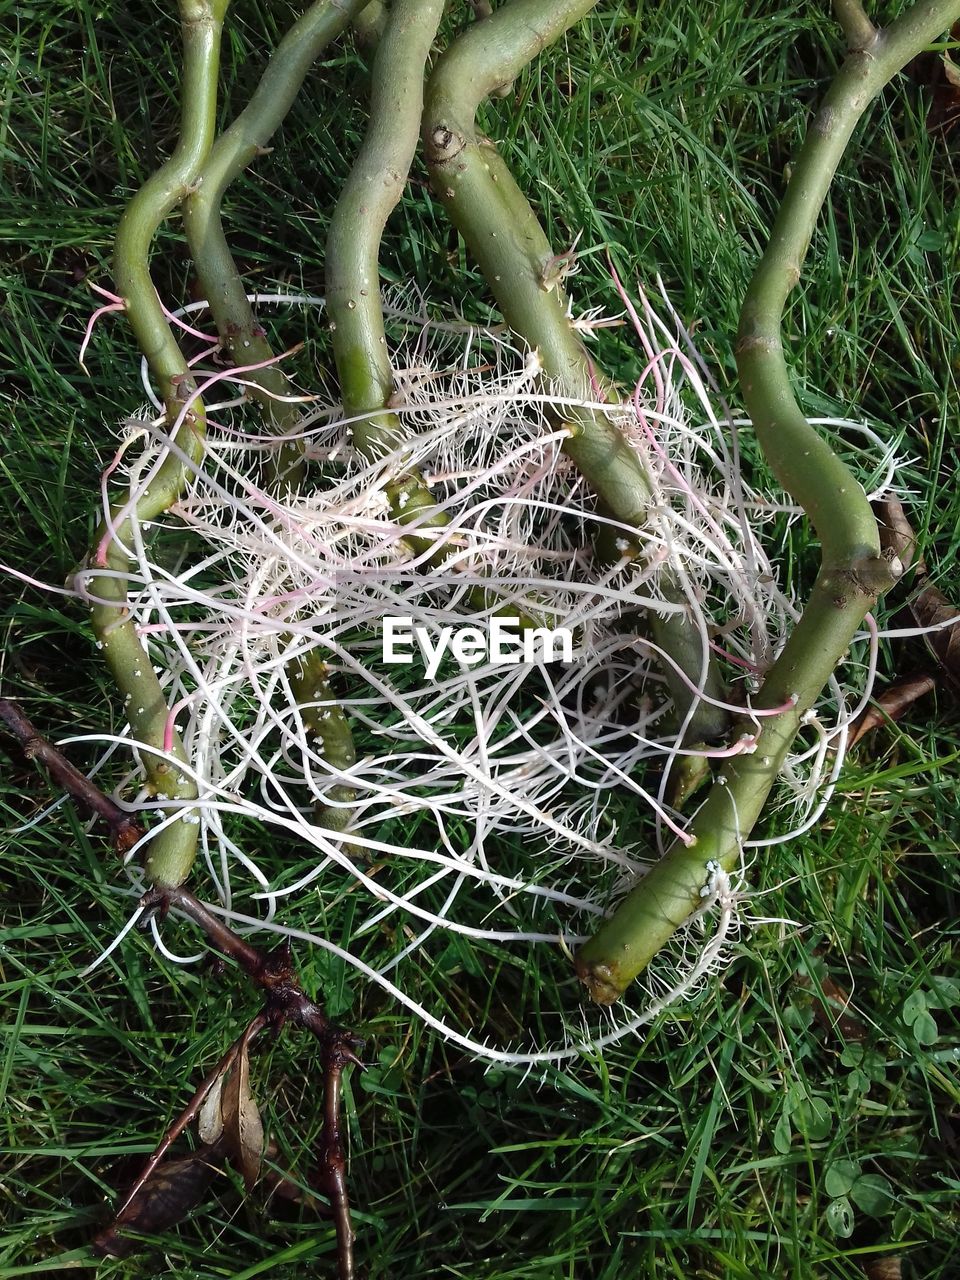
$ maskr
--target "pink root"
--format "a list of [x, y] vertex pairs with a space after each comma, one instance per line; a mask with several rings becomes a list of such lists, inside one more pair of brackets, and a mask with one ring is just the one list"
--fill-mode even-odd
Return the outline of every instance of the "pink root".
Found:
[[192, 697], [188, 696], [178, 701], [169, 709], [164, 726], [162, 749], [169, 754], [173, 749], [176, 730], [175, 725], [176, 719], [180, 711], [190, 703]]
[[617, 291], [625, 307], [648, 360], [648, 371], [652, 371], [657, 390], [656, 412], [661, 413], [665, 412], [666, 405], [665, 386], [658, 366], [659, 356], [655, 353], [654, 348], [631, 299], [624, 288], [616, 270], [608, 255], [608, 266]]
[[219, 337], [207, 334], [200, 330], [193, 327], [169, 310], [162, 301], [158, 299], [163, 313], [168, 321], [190, 335], [202, 341], [215, 346], [219, 344]]
[[[82, 370], [89, 375], [89, 371], [85, 363], [85, 355], [90, 342], [95, 325], [102, 316], [124, 310], [126, 305], [121, 298], [100, 307], [93, 312], [87, 323], [78, 356], [78, 362]], [[106, 291], [97, 290], [101, 293]]]
[[704, 749], [696, 753], [704, 758], [717, 759], [728, 758], [755, 750], [758, 740], [757, 735], [744, 735], [732, 746], [725, 748], [714, 748]]
[[713, 641], [709, 641], [709, 646], [711, 650], [731, 663], [754, 675], [761, 675], [761, 668], [754, 664], [730, 652]]
[[118, 295], [91, 281], [88, 283], [91, 290], [111, 302], [125, 306], [124, 300]]

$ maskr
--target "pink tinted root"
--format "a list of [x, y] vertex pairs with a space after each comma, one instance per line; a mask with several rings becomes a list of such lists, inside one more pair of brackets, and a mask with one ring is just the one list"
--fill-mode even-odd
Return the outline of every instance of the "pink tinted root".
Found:
[[78, 363], [85, 373], [89, 372], [85, 363], [85, 357], [87, 349], [92, 338], [93, 330], [98, 320], [104, 315], [125, 310], [125, 305], [121, 299], [117, 301], [108, 303], [96, 309], [88, 320], [78, 355]]
[[175, 734], [175, 724], [178, 714], [191, 702], [191, 697], [187, 696], [181, 699], [169, 709], [164, 725], [163, 740], [163, 750], [169, 754], [173, 749]]
[[761, 670], [757, 665], [746, 660], [730, 652], [713, 641], [708, 641], [711, 650], [731, 663], [752, 674], [757, 675], [761, 675]]
[[185, 332], [202, 341], [215, 346], [219, 344], [220, 340], [218, 336], [208, 334], [188, 324], [173, 312], [169, 310], [161, 300], [160, 305], [165, 317], [171, 324], [175, 325]]

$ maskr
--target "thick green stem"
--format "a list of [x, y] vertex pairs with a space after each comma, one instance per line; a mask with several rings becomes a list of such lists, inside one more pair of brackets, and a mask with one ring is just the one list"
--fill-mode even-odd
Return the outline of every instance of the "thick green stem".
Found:
[[712, 861], [733, 870], [801, 722], [845, 652], [876, 596], [894, 582], [901, 568], [896, 560], [881, 556], [877, 525], [859, 482], [803, 417], [793, 394], [781, 344], [781, 321], [786, 298], [797, 283], [815, 224], [837, 165], [860, 117], [885, 84], [959, 15], [958, 0], [925, 0], [850, 53], [828, 92], [795, 165], [767, 249], [751, 283], [742, 309], [737, 346], [738, 367], [746, 404], [763, 450], [781, 485], [804, 507], [822, 543], [822, 566], [804, 614], [765, 681], [756, 705], [771, 708], [796, 699], [790, 711], [764, 720], [755, 754], [732, 758], [691, 825], [692, 847], [677, 842], [638, 884], [596, 936], [577, 955], [577, 970], [596, 1001], [613, 1002], [700, 903]]
[[[428, 82], [424, 115], [424, 145], [435, 191], [473, 253], [510, 328], [536, 352], [546, 380], [557, 394], [571, 400], [599, 401], [613, 389], [587, 353], [571, 321], [569, 304], [556, 270], [558, 259], [534, 212], [492, 142], [476, 133], [475, 115], [482, 100], [515, 78], [522, 68], [592, 8], [597, 0], [571, 0], [549, 4], [542, 0], [514, 0], [462, 34], [441, 59]], [[642, 460], [609, 415], [599, 410], [566, 408], [561, 415], [572, 431], [563, 447], [600, 498], [608, 514], [632, 528], [643, 524], [652, 493]], [[650, 615], [652, 639], [671, 655], [696, 684], [705, 669], [704, 694], [716, 701], [723, 700], [723, 686], [714, 663], [686, 613], [672, 612], [665, 617]], [[728, 724], [725, 712], [708, 701], [698, 701], [687, 726], [687, 741], [710, 741], [722, 736]], [[666, 680], [682, 718], [691, 701], [690, 689], [670, 664], [665, 665]], [[678, 585], [666, 579], [661, 585], [670, 602], [686, 603]]]
[[[329, 678], [329, 670], [319, 650], [313, 650], [306, 657], [295, 659], [292, 665], [291, 688], [300, 709], [306, 731], [315, 740], [324, 761], [333, 769], [347, 770], [356, 763], [356, 755], [352, 733], [347, 716], [336, 700]], [[349, 833], [354, 814], [355, 789], [343, 783], [335, 783], [326, 789], [326, 802], [316, 806], [316, 817], [318, 824], [342, 836]]]
[[334, 353], [347, 415], [374, 414], [377, 418], [353, 424], [355, 446], [366, 456], [374, 456], [403, 437], [396, 415], [384, 412], [395, 385], [384, 330], [379, 280], [379, 251], [385, 223], [402, 195], [416, 147], [422, 106], [424, 69], [443, 9], [442, 0], [402, 0], [391, 8], [374, 63], [369, 126], [361, 148], [332, 215], [327, 242], [326, 295]]
[[[345, 414], [357, 419], [351, 428], [359, 454], [372, 460], [402, 445], [405, 430], [389, 403], [395, 382], [386, 341], [379, 281], [379, 252], [386, 221], [402, 194], [419, 136], [423, 102], [424, 68], [444, 6], [441, 0], [399, 0], [389, 10], [374, 61], [369, 130], [331, 219], [327, 246], [326, 297]], [[428, 565], [440, 565], [453, 550], [441, 536], [420, 533], [416, 530], [442, 530], [450, 523], [446, 512], [437, 509], [430, 489], [417, 469], [410, 466], [384, 484], [392, 521], [405, 528], [404, 541]], [[522, 627], [542, 625], [534, 614], [477, 587], [467, 596], [475, 609], [517, 618]]]
[[[149, 270], [149, 248], [162, 219], [181, 201], [200, 171], [214, 137], [220, 38], [229, 0], [182, 0], [180, 7], [183, 43], [182, 120], [180, 140], [172, 156], [144, 185], [129, 203], [119, 225], [115, 242], [114, 279], [139, 345], [146, 356], [166, 406], [171, 426], [197, 388], [162, 310]], [[132, 544], [132, 523], [154, 519], [176, 500], [184, 484], [184, 463], [169, 453], [131, 514], [122, 506], [112, 511], [110, 524], [99, 529], [96, 546], [90, 558], [91, 568], [108, 570], [105, 576], [92, 575], [92, 622], [114, 680], [124, 698], [125, 710], [134, 738], [158, 750], [163, 750], [168, 714], [165, 696], [128, 612], [126, 575], [131, 563], [125, 548]], [[146, 874], [155, 883], [175, 885], [186, 879], [197, 853], [196, 815], [187, 809], [149, 843], [146, 861]], [[166, 761], [146, 751], [143, 762], [150, 788], [157, 794], [183, 800], [195, 799], [197, 790], [188, 776]], [[195, 399], [177, 433], [177, 444], [194, 462], [200, 457], [204, 427], [203, 406]], [[174, 737], [173, 756], [187, 764], [183, 743]]]
[[[288, 113], [309, 70], [326, 46], [362, 11], [368, 0], [316, 0], [284, 37], [269, 61], [251, 101], [217, 140], [205, 162], [199, 179], [183, 203], [184, 225], [204, 295], [209, 302], [222, 345], [235, 365], [259, 364], [274, 356], [246, 295], [246, 289], [235, 264], [223, 230], [221, 204], [226, 189], [258, 156], [267, 152], [270, 139]], [[287, 377], [279, 367], [271, 365], [245, 374], [251, 394], [261, 402], [267, 423], [281, 436], [294, 435], [301, 419], [298, 406], [276, 398], [290, 393]], [[282, 446], [268, 471], [294, 489], [301, 483], [303, 468], [302, 448], [295, 442]]]
[[[399, 0], [391, 6], [379, 42], [373, 69], [369, 129], [334, 211], [328, 233], [326, 267], [326, 298], [345, 415], [357, 419], [352, 426], [354, 445], [363, 456], [373, 460], [401, 444], [404, 432], [397, 415], [388, 409], [394, 381], [385, 335], [379, 279], [379, 250], [386, 221], [402, 195], [417, 143], [422, 109], [424, 69], [444, 6], [443, 0]], [[386, 485], [392, 520], [403, 526], [416, 521], [418, 527], [443, 527], [448, 522], [444, 513], [433, 512], [433, 497], [419, 473], [412, 468]], [[432, 538], [410, 535], [406, 539], [416, 554], [429, 554], [436, 545]]]
[[859, 0], [834, 0], [834, 11], [846, 38], [848, 52], [869, 48], [876, 36], [877, 30], [871, 22]]
[[[535, 350], [546, 378], [564, 398], [598, 401], [610, 388], [590, 360], [570, 319], [566, 295], [551, 272], [557, 258], [533, 211], [492, 142], [475, 134], [474, 118], [479, 100], [506, 77], [510, 78], [549, 41], [597, 1], [553, 6], [555, 16], [564, 11], [565, 24], [556, 16], [540, 41], [532, 39], [531, 18], [516, 25], [518, 35], [529, 38], [520, 56], [513, 58], [513, 21], [525, 18], [522, 10], [542, 11], [542, 0], [520, 0], [467, 30], [443, 56], [429, 81], [424, 118], [424, 146], [434, 188], [451, 219], [473, 253], [510, 328]], [[630, 526], [642, 525], [652, 493], [640, 459], [607, 414], [597, 410], [576, 409], [563, 412], [574, 433], [564, 447], [615, 518]], [[476, 63], [493, 56], [493, 64], [482, 77], [475, 74]]]
[[[246, 289], [229, 248], [222, 224], [221, 202], [228, 186], [266, 147], [290, 109], [308, 71], [325, 47], [363, 10], [367, 0], [317, 0], [284, 37], [270, 59], [251, 100], [226, 131], [217, 139], [183, 208], [185, 230], [203, 293], [210, 305], [222, 345], [235, 365], [250, 365], [272, 360], [273, 352], [247, 298]], [[316, 738], [323, 757], [334, 767], [345, 768], [356, 762], [350, 727], [344, 712], [333, 700], [327, 667], [317, 653], [293, 661], [292, 688], [303, 710], [306, 729]], [[295, 437], [302, 418], [297, 405], [281, 398], [291, 393], [288, 378], [278, 365], [272, 365], [246, 373], [252, 395], [261, 402], [265, 419], [278, 436]], [[297, 490], [302, 485], [305, 471], [301, 444], [294, 438], [282, 444], [264, 469], [267, 488]], [[332, 805], [319, 806], [317, 817], [321, 824], [341, 832], [349, 827], [351, 790], [340, 784], [331, 790]], [[330, 704], [322, 707], [313, 706], [318, 700]]]
[[358, 44], [370, 53], [375, 51], [383, 34], [387, 19], [387, 10], [381, 0], [369, 0], [353, 20], [351, 24]]

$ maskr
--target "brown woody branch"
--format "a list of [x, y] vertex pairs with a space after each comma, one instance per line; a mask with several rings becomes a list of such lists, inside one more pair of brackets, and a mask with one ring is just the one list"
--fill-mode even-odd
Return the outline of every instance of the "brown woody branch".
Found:
[[287, 942], [269, 952], [251, 946], [211, 912], [196, 896], [183, 886], [175, 887], [156, 886], [143, 897], [142, 906], [165, 913], [173, 908], [199, 925], [216, 951], [234, 961], [266, 996], [262, 1017], [278, 1034], [287, 1022], [308, 1031], [321, 1045], [324, 1089], [324, 1118], [317, 1161], [316, 1188], [329, 1199], [337, 1236], [339, 1280], [354, 1280], [353, 1236], [346, 1177], [346, 1162], [341, 1130], [342, 1073], [349, 1063], [363, 1068], [357, 1054], [364, 1042], [354, 1033], [331, 1022], [322, 1008], [303, 992]]
[[121, 856], [128, 852], [145, 834], [145, 830], [132, 815], [121, 808], [86, 777], [51, 743], [39, 733], [17, 704], [6, 699], [0, 699], [0, 720], [20, 745], [25, 757], [42, 765], [54, 782], [84, 808], [105, 822], [110, 830], [112, 845]]
[[[198, 1113], [214, 1084], [230, 1067], [243, 1046], [268, 1025], [278, 1035], [287, 1023], [305, 1030], [320, 1043], [323, 1068], [324, 1110], [315, 1187], [328, 1199], [337, 1235], [339, 1280], [354, 1280], [353, 1239], [346, 1178], [346, 1162], [341, 1127], [342, 1075], [347, 1065], [363, 1066], [357, 1055], [364, 1042], [353, 1032], [331, 1022], [323, 1008], [305, 993], [293, 966], [289, 943], [267, 951], [250, 945], [184, 886], [156, 886], [147, 891], [141, 901], [147, 920], [154, 911], [164, 915], [172, 908], [198, 925], [215, 951], [234, 962], [264, 995], [264, 1007], [209, 1073], [144, 1165], [112, 1223], [98, 1239], [107, 1252], [116, 1247], [117, 1230], [126, 1224], [136, 1229], [136, 1221], [125, 1222], [150, 1179], [156, 1175], [167, 1151]], [[145, 835], [145, 828], [67, 760], [63, 753], [39, 733], [15, 703], [0, 698], [0, 720], [19, 743], [27, 758], [42, 763], [53, 781], [82, 806], [108, 824], [113, 846], [123, 855]]]

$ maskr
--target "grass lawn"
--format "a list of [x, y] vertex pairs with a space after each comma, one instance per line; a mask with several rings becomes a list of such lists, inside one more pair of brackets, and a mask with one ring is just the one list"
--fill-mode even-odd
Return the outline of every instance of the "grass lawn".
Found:
[[[620, 1277], [943, 1279], [960, 1276], [959, 751], [955, 690], [918, 639], [882, 643], [880, 683], [921, 668], [937, 674], [937, 691], [853, 751], [825, 817], [803, 837], [766, 849], [750, 870], [756, 916], [794, 920], [744, 931], [733, 962], [695, 998], [606, 1052], [532, 1074], [483, 1068], [319, 950], [297, 949], [301, 977], [367, 1038], [367, 1072], [351, 1076], [346, 1095], [358, 1267], [368, 1280], [431, 1277], [495, 1280], [615, 1280]], [[263, 1209], [226, 1184], [201, 1212], [139, 1256], [97, 1264], [88, 1248], [115, 1191], [257, 1007], [240, 977], [171, 964], [135, 929], [92, 975], [81, 972], [130, 915], [112, 854], [67, 803], [15, 833], [57, 797], [15, 751], [0, 757], [0, 1001], [0, 1278], [60, 1273], [209, 1280], [335, 1275], [333, 1226], [307, 1211]], [[825, 2], [605, 0], [482, 114], [559, 252], [581, 233], [576, 305], [618, 311], [606, 251], [628, 281], [659, 275], [731, 404], [739, 406], [733, 348], [739, 306], [808, 123], [844, 51]], [[0, 560], [56, 587], [91, 545], [101, 471], [113, 453], [117, 424], [142, 404], [133, 339], [121, 316], [97, 328], [84, 375], [75, 358], [92, 303], [88, 280], [109, 286], [112, 237], [125, 201], [168, 154], [177, 131], [178, 38], [172, 3], [0, 0], [0, 306]], [[905, 459], [898, 479], [934, 582], [960, 606], [960, 499], [955, 432], [960, 351], [957, 137], [932, 129], [923, 70], [888, 87], [855, 135], [833, 187], [784, 328], [799, 397], [809, 415], [864, 417]], [[321, 292], [325, 226], [364, 127], [365, 64], [348, 38], [314, 72], [268, 154], [229, 190], [227, 234], [250, 281]], [[84, 615], [73, 601], [0, 576], [1, 688], [53, 739], [121, 724], [121, 710]], [[576, 994], [487, 944], [463, 945], [417, 975], [423, 996], [504, 1037]], [[429, 193], [421, 161], [383, 241], [382, 272], [454, 307], [484, 308], [485, 287]], [[255, 1055], [254, 1068], [281, 1165], [305, 1172], [321, 1121], [303, 1044], [291, 1035]], [[293, 10], [285, 1], [234, 0], [223, 55], [224, 117], [243, 104]], [[818, 564], [803, 520], [767, 528], [783, 583], [804, 596]], [[187, 300], [193, 280], [177, 218], [158, 237], [152, 268], [164, 298]], [[302, 901], [285, 921], [339, 939], [353, 924], [357, 896], [344, 892]], [[306, 338], [301, 368], [333, 372], [326, 333], [310, 314], [286, 317], [283, 344]], [[601, 332], [606, 368], [635, 381], [639, 357], [625, 328]], [[880, 625], [904, 625], [902, 588], [878, 611]], [[790, 818], [773, 806], [762, 829], [774, 835]], [[260, 851], [268, 867], [296, 855], [281, 846]], [[79, 766], [93, 766], [95, 745], [69, 749]], [[745, 466], [763, 471], [747, 433]], [[881, 3], [878, 21], [904, 7]]]

